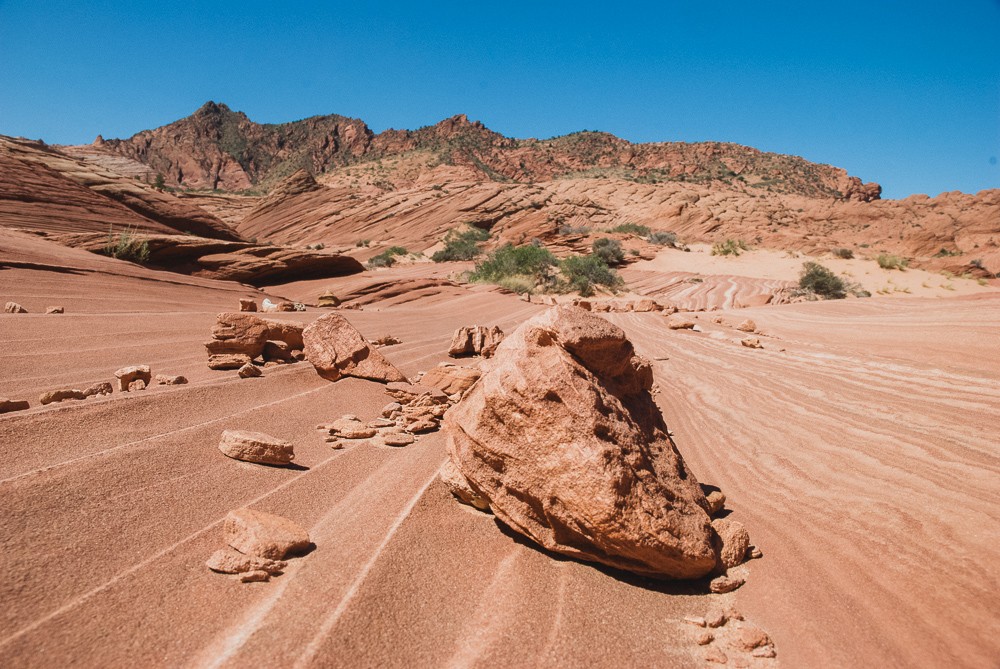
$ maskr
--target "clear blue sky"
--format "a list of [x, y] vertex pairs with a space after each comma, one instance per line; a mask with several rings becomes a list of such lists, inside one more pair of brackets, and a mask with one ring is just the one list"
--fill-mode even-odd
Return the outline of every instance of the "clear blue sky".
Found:
[[0, 0], [0, 132], [60, 143], [90, 142], [95, 136], [122, 137], [187, 116], [209, 99], [222, 102], [260, 122], [278, 122], [334, 112], [363, 119], [375, 130], [420, 127], [461, 112], [508, 136], [544, 138], [583, 129], [608, 131], [632, 141], [730, 141], [840, 166], [865, 180], [882, 182], [887, 197], [1000, 188], [1000, 0], [957, 0], [953, 2], [660, 2], [656, 3], [530, 2], [349, 3], [137, 1], [132, 2]]

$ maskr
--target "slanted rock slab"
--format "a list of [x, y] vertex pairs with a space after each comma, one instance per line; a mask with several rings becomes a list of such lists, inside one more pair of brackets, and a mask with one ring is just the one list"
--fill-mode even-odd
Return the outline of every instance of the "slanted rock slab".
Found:
[[224, 522], [224, 541], [233, 548], [244, 554], [282, 561], [289, 554], [302, 552], [310, 546], [310, 539], [307, 531], [289, 519], [279, 516], [246, 508], [230, 511]]
[[304, 351], [306, 358], [323, 378], [335, 380], [343, 376], [349, 376], [384, 382], [406, 382], [406, 377], [369, 344], [355, 328], [341, 315], [329, 312], [308, 326], [303, 330]]
[[236, 574], [259, 570], [272, 574], [280, 573], [287, 565], [287, 561], [275, 560], [244, 554], [231, 548], [225, 548], [217, 551], [206, 561], [206, 566], [212, 571], [229, 574]]
[[420, 380], [421, 385], [434, 387], [449, 395], [466, 392], [481, 376], [480, 370], [474, 368], [452, 365], [436, 367], [428, 371]]
[[0, 414], [16, 411], [25, 410], [29, 408], [29, 402], [26, 400], [13, 400], [6, 398], [0, 398]]
[[263, 433], [237, 430], [225, 430], [218, 447], [223, 454], [231, 458], [248, 462], [276, 465], [282, 465], [290, 463], [294, 458], [294, 450], [293, 445], [285, 441]]
[[251, 359], [248, 355], [242, 354], [217, 354], [209, 356], [208, 367], [214, 370], [229, 370], [238, 369], [246, 365], [251, 363]]
[[40, 403], [43, 405], [70, 400], [81, 400], [86, 398], [81, 390], [77, 389], [59, 389], [43, 393], [40, 397]]

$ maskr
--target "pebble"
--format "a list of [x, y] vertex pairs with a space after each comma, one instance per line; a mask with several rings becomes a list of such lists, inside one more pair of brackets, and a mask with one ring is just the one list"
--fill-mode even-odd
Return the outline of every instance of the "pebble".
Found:
[[736, 577], [724, 576], [720, 576], [711, 580], [709, 585], [711, 593], [721, 594], [730, 592], [739, 588], [745, 583], [744, 579]]
[[703, 632], [697, 637], [696, 642], [700, 645], [707, 645], [711, 643], [715, 638], [713, 634], [708, 631]]

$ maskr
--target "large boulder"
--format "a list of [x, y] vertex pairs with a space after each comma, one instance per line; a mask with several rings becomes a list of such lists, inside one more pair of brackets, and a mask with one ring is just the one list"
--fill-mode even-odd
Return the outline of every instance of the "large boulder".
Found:
[[484, 499], [500, 521], [552, 551], [645, 575], [673, 578], [700, 578], [713, 570], [716, 560], [707, 502], [695, 477], [686, 467], [651, 396], [652, 374], [649, 363], [636, 355], [623, 330], [603, 319], [575, 307], [555, 307], [527, 321], [500, 344], [478, 384], [445, 415], [450, 459], [476, 495]]
[[503, 331], [498, 327], [477, 326], [464, 326], [455, 331], [448, 353], [452, 357], [479, 355], [489, 358], [504, 337]]
[[345, 318], [335, 313], [328, 313], [315, 321], [303, 330], [304, 354], [321, 376], [334, 381], [342, 376], [349, 376], [385, 382], [406, 382], [406, 377], [369, 344], [363, 337]]

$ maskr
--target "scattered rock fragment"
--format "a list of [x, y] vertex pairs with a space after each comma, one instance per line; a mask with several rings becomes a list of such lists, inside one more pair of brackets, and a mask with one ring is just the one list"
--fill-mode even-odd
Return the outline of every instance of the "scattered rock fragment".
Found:
[[244, 583], [255, 582], [266, 582], [270, 580], [270, 575], [267, 571], [261, 570], [254, 570], [240, 574], [240, 581]]
[[159, 385], [181, 385], [189, 383], [187, 379], [184, 375], [165, 375], [159, 374], [154, 377], [154, 381]]
[[527, 321], [499, 345], [490, 368], [465, 398], [445, 414], [450, 459], [475, 493], [481, 495], [501, 522], [552, 551], [646, 575], [691, 578], [706, 576], [716, 565], [704, 494], [670, 438], [665, 423], [649, 392], [653, 382], [651, 365], [635, 353], [623, 330], [598, 316], [574, 307], [555, 307]]
[[715, 638], [712, 633], [707, 631], [702, 631], [696, 639], [696, 643], [703, 646], [709, 644], [713, 642]]
[[48, 306], [45, 312], [47, 315], [52, 314], [64, 314], [64, 306]]
[[667, 324], [669, 329], [675, 330], [688, 329], [694, 329], [695, 325], [696, 325], [694, 321], [686, 318], [676, 318], [674, 319], [670, 319]]
[[384, 335], [372, 341], [372, 345], [379, 347], [383, 347], [397, 345], [402, 343], [402, 341], [395, 337], [391, 335]]
[[18, 314], [28, 313], [26, 309], [18, 303], [11, 301], [6, 303], [4, 311], [5, 313]]
[[382, 435], [382, 441], [386, 446], [401, 447], [415, 443], [415, 437], [411, 434], [404, 432], [388, 432]]
[[109, 395], [113, 393], [113, 385], [109, 382], [97, 382], [85, 389], [82, 393], [84, 397], [88, 397], [102, 395]]
[[388, 418], [393, 418], [395, 413], [401, 412], [402, 408], [402, 404], [396, 402], [392, 402], [383, 407], [381, 411], [381, 416]]
[[239, 312], [257, 312], [258, 310], [256, 300], [252, 298], [239, 298]]
[[303, 332], [304, 350], [306, 357], [322, 377], [334, 381], [342, 376], [350, 376], [385, 382], [406, 382], [406, 377], [383, 357], [376, 349], [372, 348], [356, 329], [342, 316], [336, 313], [329, 313], [321, 317], [305, 328]]
[[6, 398], [0, 398], [0, 414], [29, 409], [29, 402], [26, 400], [13, 400]]
[[262, 354], [265, 361], [295, 362], [291, 346], [287, 343], [283, 341], [277, 341], [269, 340], [265, 342]]
[[284, 559], [288, 555], [306, 550], [310, 544], [308, 532], [289, 519], [279, 516], [246, 508], [230, 511], [225, 520], [223, 529], [225, 543], [244, 554], [276, 560]]
[[128, 392], [134, 392], [138, 391], [145, 390], [147, 386], [146, 382], [142, 379], [136, 379], [128, 384]]
[[707, 623], [706, 622], [705, 618], [698, 616], [685, 616], [683, 620], [687, 623], [699, 627], [705, 627]]
[[283, 465], [290, 463], [294, 458], [294, 449], [293, 445], [285, 441], [263, 433], [238, 430], [224, 430], [218, 448], [224, 455], [237, 460], [262, 464]]
[[734, 648], [747, 652], [766, 646], [772, 645], [772, 642], [768, 635], [760, 628], [750, 625], [742, 625], [735, 633], [730, 641], [730, 645]]
[[749, 534], [743, 525], [737, 521], [726, 519], [714, 519], [711, 524], [715, 533], [714, 544], [718, 553], [720, 564], [726, 568], [734, 567], [744, 562], [749, 546]]
[[242, 354], [251, 359], [263, 355], [268, 341], [280, 341], [286, 343], [290, 350], [301, 350], [303, 346], [303, 325], [296, 323], [262, 318], [254, 314], [238, 312], [225, 312], [218, 314], [216, 323], [212, 329], [212, 339], [204, 344], [210, 356], [230, 354]]
[[150, 382], [152, 377], [149, 365], [133, 365], [120, 368], [113, 373], [118, 382], [118, 387], [119, 391], [125, 392], [130, 390], [130, 386], [136, 381], [143, 381], [142, 389]]
[[326, 291], [318, 296], [318, 307], [339, 307], [342, 301], [334, 294], [330, 291]]
[[762, 551], [758, 547], [751, 545], [748, 550], [747, 555], [748, 559], [759, 559], [763, 557]]
[[352, 416], [346, 416], [335, 421], [328, 426], [330, 433], [336, 436], [346, 439], [367, 439], [373, 437], [377, 433], [377, 429], [369, 426]]
[[742, 578], [723, 575], [712, 579], [709, 584], [710, 592], [718, 594], [722, 594], [730, 592], [737, 589], [742, 586], [746, 581]]
[[707, 649], [704, 654], [704, 659], [709, 662], [720, 664], [726, 664], [729, 660], [727, 655], [719, 649], [713, 646]]
[[749, 337], [741, 340], [742, 346], [753, 349], [762, 349], [763, 347], [759, 339], [755, 337]]
[[82, 391], [78, 389], [59, 389], [43, 393], [40, 397], [40, 403], [43, 405], [70, 400], [79, 400], [86, 399]]
[[660, 305], [652, 299], [641, 299], [634, 303], [633, 307], [633, 311], [641, 313], [657, 311], [661, 309]]
[[722, 612], [715, 612], [707, 615], [705, 618], [706, 625], [711, 628], [718, 628], [724, 626], [728, 620], [727, 616]]
[[490, 327], [477, 325], [461, 327], [455, 332], [448, 352], [449, 356], [456, 357], [478, 355], [486, 358], [491, 357], [496, 348], [504, 337], [503, 331], [497, 326]]
[[408, 404], [425, 397], [428, 401], [427, 404], [446, 404], [448, 401], [447, 394], [441, 390], [432, 386], [420, 384], [412, 384], [405, 382], [392, 382], [386, 385], [386, 393], [398, 402], [404, 404]]
[[758, 658], [772, 658], [776, 657], [776, 651], [773, 645], [767, 645], [769, 646], [758, 647], [751, 651], [751, 656]]
[[277, 574], [287, 567], [287, 562], [280, 560], [275, 560], [244, 554], [232, 548], [224, 548], [213, 553], [206, 563], [209, 569], [219, 573], [236, 574], [254, 571], [263, 571], [269, 574]]
[[746, 319], [737, 325], [736, 328], [739, 331], [751, 333], [756, 332], [757, 327], [754, 321], [750, 319]]
[[251, 363], [247, 363], [239, 368], [238, 372], [239, 378], [255, 378], [260, 377], [264, 374], [260, 369]]
[[238, 369], [246, 365], [251, 363], [251, 359], [248, 355], [242, 354], [217, 354], [209, 356], [208, 367], [214, 370], [229, 370]]
[[726, 499], [725, 494], [718, 490], [712, 490], [706, 494], [706, 500], [708, 503], [708, 512], [711, 517], [719, 513], [724, 507]]

